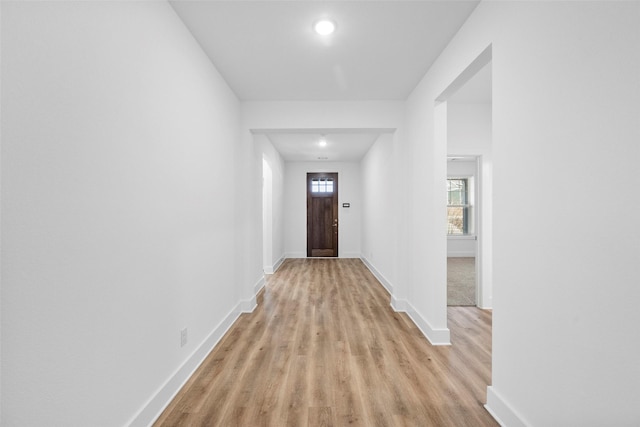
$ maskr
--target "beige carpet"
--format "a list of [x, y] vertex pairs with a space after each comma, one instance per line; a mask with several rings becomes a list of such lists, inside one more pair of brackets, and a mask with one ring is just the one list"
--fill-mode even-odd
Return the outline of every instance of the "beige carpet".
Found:
[[470, 257], [447, 258], [447, 304], [450, 306], [475, 306], [476, 302], [475, 265], [475, 258]]

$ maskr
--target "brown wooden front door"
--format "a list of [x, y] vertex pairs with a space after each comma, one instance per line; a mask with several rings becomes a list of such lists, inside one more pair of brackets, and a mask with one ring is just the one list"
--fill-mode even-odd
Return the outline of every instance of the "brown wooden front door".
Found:
[[338, 173], [307, 173], [307, 257], [338, 257]]

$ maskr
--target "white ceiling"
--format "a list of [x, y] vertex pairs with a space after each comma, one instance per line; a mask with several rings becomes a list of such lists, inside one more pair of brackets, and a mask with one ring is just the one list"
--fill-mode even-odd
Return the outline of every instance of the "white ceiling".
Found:
[[[453, 36], [478, 4], [480, 0], [346, 1], [233, 1], [175, 0], [170, 3], [240, 100], [405, 100]], [[316, 35], [312, 29], [313, 22], [323, 17], [329, 17], [338, 24], [335, 33], [327, 37]]]
[[[303, 132], [298, 130], [287, 132], [282, 131], [268, 132], [266, 136], [280, 153], [285, 161], [360, 161], [381, 134], [388, 130], [358, 130], [348, 131], [342, 130], [336, 131], [330, 130], [326, 131], [314, 130]], [[326, 141], [326, 146], [322, 147], [318, 144], [321, 138]]]
[[[241, 100], [283, 101], [364, 100], [405, 100], [477, 5], [479, 0], [383, 0], [336, 1], [307, 0], [285, 1], [263, 0], [256, 1], [173, 0], [171, 4], [220, 73]], [[317, 130], [313, 131], [285, 130], [280, 132], [268, 131], [267, 136], [286, 161], [359, 161], [384, 130]], [[338, 24], [335, 33], [326, 38], [313, 33], [312, 24], [320, 18], [330, 18]], [[324, 132], [329, 145], [322, 149], [316, 144]]]

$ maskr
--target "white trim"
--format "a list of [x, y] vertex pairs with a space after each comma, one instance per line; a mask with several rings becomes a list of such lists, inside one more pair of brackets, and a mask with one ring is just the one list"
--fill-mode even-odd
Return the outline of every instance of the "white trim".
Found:
[[478, 306], [478, 308], [485, 310], [491, 310], [493, 309], [492, 304], [492, 297], [484, 297], [486, 298], [482, 298], [482, 300]]
[[391, 295], [391, 300], [390, 304], [394, 311], [399, 312], [406, 312], [407, 310], [407, 301], [402, 299], [398, 299], [393, 295]]
[[306, 253], [307, 252], [290, 252], [285, 254], [285, 258], [290, 258], [294, 259], [301, 258], [307, 258]]
[[477, 236], [474, 234], [468, 234], [458, 235], [448, 234], [447, 237], [448, 240], [477, 240]]
[[361, 258], [361, 254], [357, 252], [345, 252], [341, 254], [340, 253], [339, 258], [347, 259], [360, 258]]
[[308, 258], [312, 258], [319, 259], [317, 258], [338, 259], [344, 259], [361, 258], [361, 254], [356, 252], [348, 252], [340, 253], [338, 257], [331, 256], [327, 257], [307, 257], [306, 252], [289, 252], [285, 254], [284, 258], [289, 259]]
[[280, 267], [284, 261], [286, 259], [284, 255], [282, 255], [275, 264], [274, 263], [272, 270], [274, 274]]
[[371, 263], [365, 256], [358, 257], [362, 260], [365, 265], [382, 285], [389, 294], [393, 297], [393, 286]]
[[523, 420], [523, 419], [496, 391], [494, 387], [488, 385], [487, 390], [487, 403], [484, 407], [500, 425], [504, 427], [508, 426], [511, 427], [526, 427], [530, 425]]
[[400, 306], [406, 307], [405, 311], [414, 323], [430, 343], [435, 346], [442, 346], [451, 345], [450, 338], [450, 330], [447, 328], [436, 329], [431, 326], [427, 320], [422, 317], [422, 316], [407, 300], [401, 301], [403, 302], [398, 301]]
[[458, 257], [465, 258], [473, 258], [477, 257], [475, 251], [448, 251], [447, 257], [450, 258], [460, 258]]
[[237, 304], [227, 315], [213, 330], [203, 342], [186, 360], [176, 371], [143, 406], [127, 425], [130, 427], [145, 426], [151, 426], [158, 418], [188, 380], [226, 333], [238, 318], [241, 313], [240, 308], [240, 304]]
[[241, 313], [252, 313], [255, 309], [257, 306], [257, 304], [255, 296], [247, 300], [241, 300], [239, 304], [240, 308]]
[[392, 295], [391, 298], [391, 307], [397, 312], [405, 312], [422, 333], [425, 338], [434, 346], [444, 346], [451, 345], [450, 338], [450, 331], [448, 328], [434, 329], [407, 300], [399, 299]]
[[272, 266], [264, 266], [263, 269], [265, 274], [274, 274], [285, 260], [285, 256], [284, 255]]
[[254, 286], [254, 297], [264, 288], [266, 281], [264, 276], [260, 278]]
[[450, 338], [450, 331], [448, 328], [434, 329], [427, 320], [423, 318], [417, 310], [408, 302], [407, 303], [408, 309], [407, 314], [413, 321], [430, 343], [435, 346], [447, 345], [451, 345]]
[[259, 291], [264, 287], [265, 283], [265, 278], [263, 274], [257, 281], [253, 286], [254, 294], [250, 299], [244, 300], [240, 300], [239, 306], [242, 313], [252, 313], [257, 306], [257, 299], [256, 297]]

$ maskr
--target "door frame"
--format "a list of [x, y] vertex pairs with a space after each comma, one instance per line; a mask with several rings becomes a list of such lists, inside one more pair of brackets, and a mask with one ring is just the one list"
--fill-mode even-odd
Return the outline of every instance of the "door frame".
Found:
[[[474, 253], [474, 268], [475, 306], [479, 308], [483, 308], [483, 280], [482, 271], [483, 255], [482, 251], [483, 233], [482, 222], [483, 216], [483, 189], [484, 183], [482, 177], [482, 155], [474, 154], [447, 153], [447, 157], [456, 157], [465, 158], [469, 163], [473, 162], [474, 166], [474, 173], [471, 175], [460, 175], [459, 177], [468, 179], [473, 178], [473, 188], [474, 200], [472, 218], [474, 226], [474, 233], [473, 239], [467, 238], [473, 241]], [[452, 178], [459, 175], [449, 175], [449, 162], [447, 162], [447, 179]], [[448, 247], [447, 249], [447, 258], [448, 256]]]

